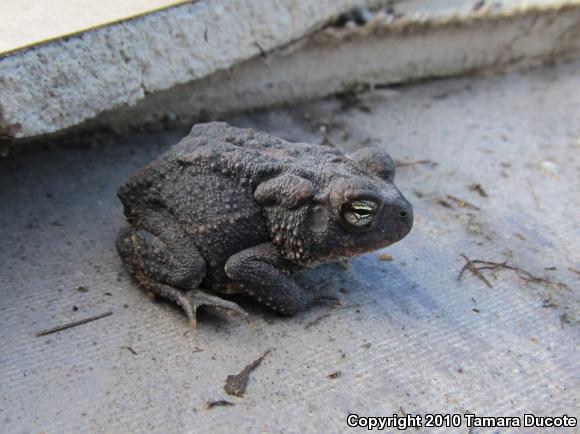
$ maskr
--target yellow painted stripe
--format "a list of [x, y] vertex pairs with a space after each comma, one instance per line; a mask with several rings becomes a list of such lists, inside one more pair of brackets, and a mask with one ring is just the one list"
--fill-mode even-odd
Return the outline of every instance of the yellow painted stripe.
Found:
[[1, 0], [0, 7], [0, 56], [22, 49], [80, 33], [182, 4], [195, 2], [183, 0]]

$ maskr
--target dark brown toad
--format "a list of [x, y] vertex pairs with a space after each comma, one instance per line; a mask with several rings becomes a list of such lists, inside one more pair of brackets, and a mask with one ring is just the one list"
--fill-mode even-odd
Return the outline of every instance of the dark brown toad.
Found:
[[180, 305], [193, 323], [196, 309], [200, 304], [241, 311], [235, 304], [198, 289], [221, 291], [229, 285], [236, 284], [250, 295], [278, 312], [290, 315], [301, 311], [313, 301], [312, 293], [298, 284], [290, 275], [325, 261], [353, 256], [393, 244], [409, 234], [413, 221], [412, 207], [394, 184], [395, 169], [392, 159], [378, 148], [364, 148], [348, 156], [334, 148], [318, 145], [288, 142], [264, 133], [235, 128], [223, 123], [197, 124], [186, 137], [156, 160], [131, 177], [118, 191], [129, 225], [120, 231], [117, 241], [117, 250], [124, 263], [145, 288]]

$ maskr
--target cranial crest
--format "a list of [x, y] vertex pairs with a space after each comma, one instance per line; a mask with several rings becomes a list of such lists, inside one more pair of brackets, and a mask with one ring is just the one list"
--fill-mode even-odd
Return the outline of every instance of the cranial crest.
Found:
[[290, 209], [295, 208], [311, 199], [316, 192], [313, 184], [309, 181], [299, 176], [290, 173], [286, 173], [263, 182], [259, 184], [254, 193], [254, 198], [259, 204], [266, 205], [278, 205]]
[[371, 172], [384, 180], [393, 181], [395, 176], [395, 164], [387, 152], [377, 147], [367, 147], [358, 150], [351, 154], [347, 155], [348, 158], [356, 162]]

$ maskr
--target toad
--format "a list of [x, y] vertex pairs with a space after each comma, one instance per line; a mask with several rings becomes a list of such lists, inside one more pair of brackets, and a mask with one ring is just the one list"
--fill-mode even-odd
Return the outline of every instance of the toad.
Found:
[[301, 286], [291, 275], [326, 261], [342, 259], [388, 246], [404, 238], [413, 225], [413, 208], [394, 184], [395, 165], [387, 153], [376, 147], [363, 148], [349, 155], [329, 146], [289, 142], [265, 133], [216, 122], [196, 125], [187, 136], [150, 164], [132, 176], [118, 191], [128, 224], [119, 233], [116, 246], [123, 263], [144, 288], [181, 306], [191, 322], [195, 325], [197, 307], [208, 306], [243, 313], [238, 305], [215, 294], [236, 287], [281, 314], [292, 315], [303, 310], [315, 300], [313, 292]]

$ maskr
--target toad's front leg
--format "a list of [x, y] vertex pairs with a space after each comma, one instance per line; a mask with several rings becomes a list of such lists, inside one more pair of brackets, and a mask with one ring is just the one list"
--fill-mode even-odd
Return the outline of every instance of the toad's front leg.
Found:
[[292, 315], [305, 309], [313, 300], [313, 295], [300, 286], [289, 274], [301, 270], [301, 267], [281, 257], [278, 250], [271, 243], [267, 242], [242, 251], [230, 257], [225, 266], [225, 272], [231, 280], [243, 284], [249, 294], [261, 302], [281, 313], [288, 315]]

